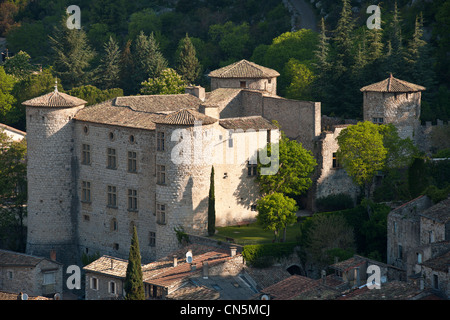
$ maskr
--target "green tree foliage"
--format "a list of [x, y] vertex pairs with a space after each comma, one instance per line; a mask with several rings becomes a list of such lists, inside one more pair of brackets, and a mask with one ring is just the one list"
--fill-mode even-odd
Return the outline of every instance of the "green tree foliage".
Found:
[[215, 196], [214, 175], [214, 168], [213, 166], [211, 170], [210, 181], [210, 187], [208, 199], [208, 233], [210, 236], [214, 235], [215, 231], [216, 212], [215, 211]]
[[150, 78], [146, 81], [142, 82], [141, 94], [149, 95], [162, 94], [177, 94], [184, 93], [185, 88], [187, 84], [181, 77], [181, 76], [177, 74], [175, 70], [170, 68], [167, 68], [161, 72], [160, 76], [154, 78]]
[[180, 40], [177, 52], [177, 57], [176, 61], [177, 65], [176, 71], [180, 74], [182, 78], [190, 84], [194, 84], [200, 75], [201, 67], [200, 63], [196, 55], [196, 50], [189, 37], [186, 33], [186, 37]]
[[125, 45], [121, 53], [120, 60], [120, 73], [119, 71], [120, 79], [120, 86], [123, 90], [126, 95], [133, 94], [135, 89], [134, 80], [134, 63], [132, 54], [131, 49], [132, 41], [128, 40]]
[[167, 67], [167, 60], [163, 56], [159, 48], [159, 46], [154, 36], [153, 31], [148, 37], [141, 31], [135, 41], [134, 49], [132, 53], [134, 69], [134, 82], [137, 87], [144, 81], [149, 78], [153, 79], [159, 77], [164, 69]]
[[61, 80], [64, 87], [71, 88], [86, 84], [90, 81], [91, 77], [90, 66], [91, 68], [91, 61], [95, 54], [88, 43], [86, 34], [83, 29], [70, 29], [66, 27], [66, 19], [63, 19], [59, 26], [55, 26], [53, 34], [50, 37], [51, 46], [53, 53], [53, 71]]
[[[264, 166], [258, 161], [258, 180], [261, 193], [266, 194], [276, 192], [285, 194], [300, 195], [307, 191], [312, 184], [311, 175], [314, 169], [317, 164], [311, 152], [305, 149], [300, 143], [295, 140], [291, 140], [282, 133], [278, 146], [279, 152], [278, 158], [279, 168], [275, 175], [261, 175], [261, 168]], [[268, 153], [266, 154], [270, 154], [271, 147], [269, 144], [266, 148]]]
[[8, 49], [13, 52], [26, 51], [33, 59], [43, 61], [48, 59], [46, 57], [49, 53], [48, 36], [48, 32], [46, 29], [47, 25], [44, 24], [44, 21], [40, 21], [26, 22], [24, 21], [10, 30], [7, 35]]
[[[269, 230], [274, 232], [274, 240], [280, 235], [281, 230], [286, 230], [286, 227], [296, 222], [296, 212], [298, 208], [296, 204], [295, 200], [283, 195], [282, 193], [275, 192], [265, 196], [257, 201], [257, 212], [258, 210], [257, 220], [263, 227], [264, 230]], [[282, 242], [285, 242], [285, 232], [284, 233]]]
[[15, 97], [11, 94], [12, 92], [15, 81], [13, 76], [6, 74], [3, 66], [0, 66], [0, 123], [11, 123], [8, 120], [9, 114], [13, 106], [16, 101]]
[[87, 105], [91, 105], [95, 104], [121, 96], [123, 96], [123, 90], [119, 88], [115, 88], [102, 90], [94, 86], [90, 85], [83, 86], [77, 87], [71, 89], [67, 91], [67, 94], [74, 96], [87, 101]]
[[356, 125], [352, 125], [342, 130], [337, 139], [339, 146], [337, 154], [339, 161], [343, 167], [356, 184], [364, 188], [366, 198], [369, 198], [373, 180], [376, 172], [384, 168], [387, 151], [383, 144], [383, 137], [379, 130], [378, 126], [368, 121], [360, 122]]
[[119, 47], [116, 41], [113, 37], [110, 37], [108, 41], [104, 45], [104, 52], [99, 65], [96, 76], [98, 85], [100, 88], [105, 89], [117, 88], [119, 86], [120, 60], [120, 52]]
[[133, 235], [131, 241], [129, 253], [128, 263], [127, 267], [125, 280], [124, 285], [124, 289], [126, 293], [125, 300], [144, 300], [145, 296], [142, 270], [141, 265], [141, 257], [138, 238], [136, 227], [134, 225], [133, 230]]
[[312, 95], [312, 85], [314, 81], [314, 74], [310, 67], [309, 67], [304, 63], [302, 63], [297, 60], [292, 58], [288, 62], [285, 66], [285, 70], [284, 74], [290, 79], [290, 83], [286, 89], [286, 98], [293, 99], [309, 101], [313, 100]]
[[25, 51], [20, 51], [12, 57], [5, 58], [4, 66], [5, 72], [12, 75], [17, 79], [22, 79], [29, 75], [35, 68], [30, 64], [30, 57]]
[[26, 229], [24, 223], [26, 215], [27, 187], [26, 176], [27, 174], [25, 156], [26, 158], [26, 141], [16, 142], [12, 141], [4, 131], [0, 129], [0, 239], [6, 243], [9, 249], [24, 252], [26, 240]]

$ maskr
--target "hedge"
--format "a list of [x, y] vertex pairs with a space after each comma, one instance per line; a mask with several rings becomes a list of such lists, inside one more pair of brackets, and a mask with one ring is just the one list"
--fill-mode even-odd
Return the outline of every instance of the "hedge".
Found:
[[283, 257], [287, 257], [293, 253], [295, 248], [299, 244], [296, 242], [286, 242], [282, 243], [272, 243], [266, 244], [246, 245], [243, 249], [242, 254], [247, 263], [254, 267], [261, 267], [261, 268], [270, 266], [277, 260]]

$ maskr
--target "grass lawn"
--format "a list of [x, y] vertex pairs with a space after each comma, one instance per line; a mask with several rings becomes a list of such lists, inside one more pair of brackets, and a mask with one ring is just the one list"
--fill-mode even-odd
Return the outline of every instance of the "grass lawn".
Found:
[[[212, 237], [226, 242], [226, 238], [233, 238], [235, 243], [243, 245], [251, 244], [264, 243], [270, 243], [274, 238], [274, 233], [271, 231], [264, 231], [260, 225], [256, 222], [247, 225], [222, 227], [217, 227], [217, 233]], [[294, 225], [288, 227], [286, 231], [286, 241], [296, 241], [296, 238], [300, 233], [299, 223], [295, 223]]]

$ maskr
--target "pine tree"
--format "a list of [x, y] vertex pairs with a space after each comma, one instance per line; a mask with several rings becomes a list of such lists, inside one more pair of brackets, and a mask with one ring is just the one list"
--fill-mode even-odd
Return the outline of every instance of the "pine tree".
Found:
[[70, 88], [86, 84], [90, 81], [91, 74], [90, 67], [90, 63], [96, 53], [89, 46], [86, 34], [83, 29], [69, 29], [66, 25], [66, 18], [63, 18], [59, 26], [55, 26], [54, 31], [52, 36], [50, 36], [51, 47], [54, 54], [53, 61], [53, 69], [56, 75], [60, 78], [62, 83], [65, 88]]
[[350, 68], [353, 63], [352, 57], [353, 45], [352, 33], [354, 28], [354, 23], [352, 19], [352, 13], [350, 4], [350, 0], [342, 0], [343, 5], [337, 25], [334, 31], [334, 35], [333, 40], [336, 53], [336, 62], [334, 68], [338, 75], [342, 75], [344, 73]]
[[216, 221], [215, 212], [215, 201], [214, 172], [214, 168], [213, 166], [211, 170], [210, 183], [210, 187], [208, 201], [208, 233], [210, 236], [214, 235], [215, 231], [215, 219]]
[[326, 29], [325, 24], [323, 16], [321, 20], [320, 29], [319, 42], [317, 48], [314, 52], [314, 60], [313, 65], [315, 69], [316, 76], [313, 83], [313, 94], [314, 98], [320, 101], [328, 102], [327, 89], [329, 74], [331, 67], [329, 60], [329, 38], [326, 33]]
[[125, 281], [124, 285], [124, 289], [126, 293], [125, 300], [144, 300], [145, 296], [143, 280], [143, 275], [141, 267], [141, 258], [137, 233], [136, 227], [134, 225], [133, 230], [133, 234], [130, 247], [128, 262]]
[[177, 67], [177, 72], [181, 75], [184, 80], [193, 85], [195, 81], [199, 76], [201, 68], [200, 63], [196, 55], [196, 51], [187, 33], [185, 38], [181, 39], [178, 46]]
[[106, 89], [117, 88], [119, 84], [119, 77], [120, 69], [119, 65], [120, 61], [120, 52], [119, 47], [116, 41], [110, 36], [109, 40], [104, 45], [104, 54], [100, 62], [97, 73], [97, 80], [98, 86], [102, 89]]
[[390, 44], [389, 53], [386, 58], [385, 63], [388, 72], [401, 76], [402, 72], [403, 64], [403, 46], [402, 31], [401, 26], [402, 20], [397, 6], [397, 2], [395, 2], [394, 7], [393, 17], [389, 29], [389, 42]]
[[133, 60], [135, 68], [134, 73], [134, 83], [138, 92], [141, 83], [149, 78], [154, 78], [159, 77], [161, 73], [167, 66], [167, 62], [160, 51], [159, 46], [154, 37], [153, 31], [148, 37], [142, 30], [136, 39], [133, 53]]
[[132, 40], [128, 40], [121, 54], [120, 61], [120, 86], [123, 90], [125, 95], [128, 95], [136, 93], [135, 91], [136, 87], [133, 82], [134, 80], [134, 63], [131, 51]]

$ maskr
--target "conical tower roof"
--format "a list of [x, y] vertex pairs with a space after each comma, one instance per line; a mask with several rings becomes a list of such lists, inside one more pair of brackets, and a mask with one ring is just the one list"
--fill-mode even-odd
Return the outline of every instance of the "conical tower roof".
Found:
[[280, 74], [276, 71], [272, 69], [264, 67], [244, 59], [224, 67], [213, 71], [209, 73], [209, 76], [215, 78], [269, 78], [278, 77]]
[[52, 92], [46, 94], [26, 101], [21, 104], [26, 106], [39, 107], [61, 108], [70, 107], [74, 107], [86, 104], [87, 103], [85, 100], [75, 97], [69, 95], [58, 91], [56, 83], [55, 86], [55, 90]]
[[388, 78], [384, 80], [364, 87], [359, 90], [365, 93], [365, 91], [378, 92], [414, 92], [423, 91], [427, 89], [422, 86], [415, 84], [402, 80], [395, 78], [391, 73]]

